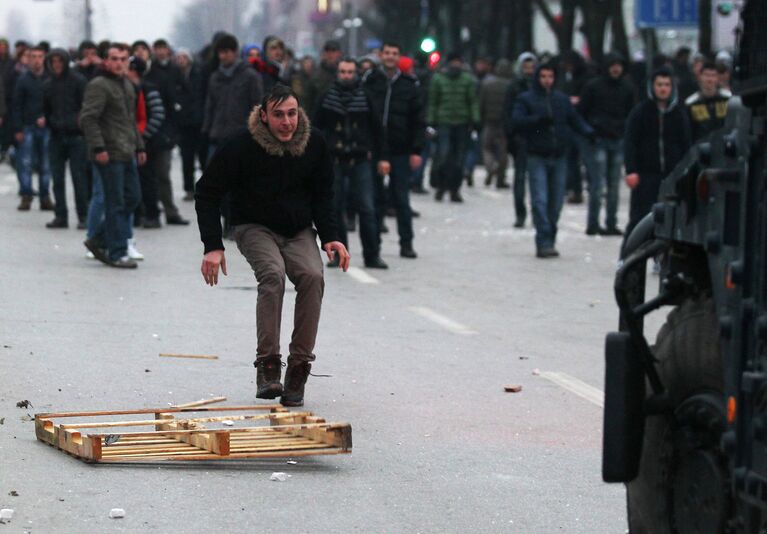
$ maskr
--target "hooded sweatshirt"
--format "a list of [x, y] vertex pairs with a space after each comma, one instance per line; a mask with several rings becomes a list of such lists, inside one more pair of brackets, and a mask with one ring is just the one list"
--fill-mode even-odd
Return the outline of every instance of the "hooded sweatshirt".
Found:
[[512, 128], [526, 137], [528, 154], [544, 157], [561, 157], [571, 142], [573, 130], [585, 136], [593, 135], [593, 130], [580, 116], [573, 107], [568, 96], [562, 92], [554, 89], [546, 91], [538, 80], [541, 66], [536, 71], [532, 89], [521, 94], [516, 100], [513, 108], [512, 119]]
[[[43, 106], [47, 124], [54, 134], [72, 134], [81, 135], [82, 133], [79, 123], [79, 116], [87, 82], [86, 78], [77, 71], [70, 69], [70, 56], [64, 49], [55, 48], [48, 55], [46, 59], [47, 68], [51, 75], [43, 84]], [[51, 63], [53, 57], [59, 57], [63, 61], [64, 67], [60, 77], [53, 74]]]
[[657, 175], [664, 176], [672, 170], [683, 157], [691, 144], [690, 127], [686, 111], [678, 104], [676, 86], [674, 86], [669, 102], [665, 110], [661, 110], [652, 89], [652, 79], [647, 86], [648, 97], [634, 108], [627, 119], [624, 147], [624, 159], [626, 174], [637, 173], [641, 175]]

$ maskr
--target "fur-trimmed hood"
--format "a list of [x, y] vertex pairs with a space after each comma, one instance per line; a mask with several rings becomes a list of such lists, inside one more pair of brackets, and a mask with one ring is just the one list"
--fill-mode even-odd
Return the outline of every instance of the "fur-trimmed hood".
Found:
[[248, 129], [253, 138], [269, 155], [281, 157], [287, 155], [298, 157], [303, 155], [308, 144], [311, 134], [311, 124], [305, 112], [302, 108], [298, 107], [298, 122], [296, 130], [290, 141], [284, 142], [280, 141], [272, 135], [266, 124], [261, 121], [260, 116], [261, 106], [255, 106], [248, 119]]

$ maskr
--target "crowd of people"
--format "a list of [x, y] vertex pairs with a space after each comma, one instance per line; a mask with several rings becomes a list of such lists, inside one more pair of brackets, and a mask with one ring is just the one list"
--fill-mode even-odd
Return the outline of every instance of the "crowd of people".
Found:
[[[470, 65], [460, 53], [450, 53], [440, 65], [430, 66], [422, 56], [408, 57], [398, 43], [385, 41], [380, 49], [358, 58], [345, 56], [338, 41], [325, 42], [318, 60], [310, 56], [298, 58], [281, 38], [269, 35], [261, 44], [240, 44], [232, 34], [219, 33], [199, 52], [173, 47], [164, 39], [126, 43], [84, 41], [73, 51], [48, 45], [0, 40], [0, 161], [10, 161], [19, 179], [20, 211], [29, 211], [38, 197], [40, 209], [54, 212], [48, 229], [68, 228], [70, 221], [67, 200], [67, 165], [74, 193], [77, 227], [86, 231], [88, 254], [113, 267], [134, 268], [143, 257], [133, 241], [133, 229], [189, 224], [175, 204], [174, 185], [184, 187], [183, 201], [195, 200], [195, 183], [213, 155], [249, 126], [254, 108], [278, 87], [289, 87], [312, 125], [324, 134], [333, 167], [333, 206], [341, 242], [349, 248], [349, 232], [358, 230], [365, 267], [387, 269], [380, 252], [387, 216], [395, 217], [401, 258], [417, 259], [410, 195], [433, 192], [435, 201], [463, 202], [462, 186], [474, 187], [474, 168], [481, 162], [487, 171], [484, 186], [512, 191], [516, 228], [523, 228], [531, 211], [537, 258], [555, 258], [558, 221], [564, 202], [584, 203], [584, 183], [588, 194], [586, 235], [623, 236], [618, 224], [619, 191], [622, 177], [631, 190], [627, 233], [650, 211], [663, 177], [678, 163], [690, 145], [723, 125], [730, 92], [731, 57], [724, 52], [711, 59], [682, 47], [673, 58], [660, 56], [631, 63], [612, 52], [597, 66], [574, 51], [555, 57], [525, 52], [515, 60], [478, 58]], [[221, 202], [224, 237], [233, 237], [231, 198]], [[182, 184], [171, 183], [174, 148], [180, 151]], [[328, 264], [336, 267], [341, 260], [337, 255]]]

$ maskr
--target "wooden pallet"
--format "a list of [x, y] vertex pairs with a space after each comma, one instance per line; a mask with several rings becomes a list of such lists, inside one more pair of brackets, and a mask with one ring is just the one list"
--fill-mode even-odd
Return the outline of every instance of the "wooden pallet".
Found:
[[[344, 423], [329, 423], [307, 411], [293, 412], [279, 405], [201, 407], [198, 402], [171, 408], [36, 414], [35, 419], [36, 436], [39, 440], [87, 462], [150, 462], [164, 460], [208, 460], [291, 457], [352, 453], [351, 425]], [[221, 424], [225, 421], [248, 426], [231, 426], [223, 428], [207, 428], [205, 424]], [[193, 417], [176, 418], [178, 414], [187, 414], [192, 412], [205, 412]], [[147, 431], [135, 431], [136, 427], [154, 427]], [[114, 416], [133, 416], [115, 420]], [[83, 433], [87, 429], [97, 433]]]

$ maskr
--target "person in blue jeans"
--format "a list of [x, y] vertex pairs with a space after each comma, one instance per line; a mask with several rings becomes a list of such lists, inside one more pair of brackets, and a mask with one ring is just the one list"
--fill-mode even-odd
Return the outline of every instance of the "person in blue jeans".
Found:
[[50, 197], [51, 174], [48, 155], [50, 139], [50, 131], [47, 126], [43, 106], [43, 86], [48, 77], [44, 68], [45, 50], [40, 47], [33, 47], [29, 53], [28, 69], [21, 74], [15, 85], [12, 102], [12, 120], [17, 146], [16, 150], [17, 172], [20, 188], [21, 202], [17, 208], [21, 211], [29, 211], [34, 195], [32, 183], [33, 169], [39, 168], [39, 183], [38, 190], [41, 210], [49, 211], [55, 209]]
[[[623, 162], [623, 139], [627, 119], [636, 101], [636, 93], [634, 85], [624, 77], [624, 59], [618, 54], [612, 53], [605, 56], [602, 75], [588, 82], [581, 93], [578, 111], [596, 132], [596, 142], [590, 146], [584, 143], [580, 151], [589, 174], [589, 192], [588, 215], [586, 235], [596, 235], [621, 236], [622, 232], [617, 225], [617, 214], [619, 199], [619, 191]], [[606, 215], [605, 226], [600, 226], [599, 216], [605, 185], [607, 189]]]
[[[380, 156], [383, 132], [381, 122], [368, 95], [362, 87], [358, 78], [356, 61], [351, 58], [344, 58], [339, 62], [336, 80], [318, 102], [315, 110], [314, 125], [323, 133], [332, 156], [335, 180], [334, 187], [334, 205], [339, 233], [339, 240], [348, 248], [348, 235], [346, 223], [347, 202], [351, 199], [359, 215], [359, 229], [365, 268], [387, 269], [388, 265], [380, 258], [380, 236], [376, 213], [375, 199], [376, 195], [372, 164]], [[377, 166], [378, 173], [383, 176], [392, 171], [389, 160], [381, 158]], [[341, 258], [337, 255], [327, 265], [331, 267], [339, 267]]]
[[527, 142], [528, 158], [527, 163], [530, 185], [533, 220], [536, 230], [536, 257], [541, 258], [552, 258], [560, 255], [555, 248], [558, 222], [565, 194], [566, 184], [566, 151], [572, 140], [573, 130], [592, 140], [595, 132], [576, 112], [566, 94], [553, 89], [555, 81], [555, 70], [553, 66], [545, 64], [538, 67], [532, 88], [519, 96], [515, 102], [512, 117], [513, 128], [523, 134]]
[[135, 92], [133, 86], [125, 77], [128, 66], [128, 47], [121, 43], [112, 43], [103, 64], [104, 73], [90, 81], [86, 87], [80, 119], [93, 167], [94, 181], [99, 182], [103, 190], [104, 219], [98, 221], [98, 199], [92, 204], [89, 216], [89, 235], [84, 244], [96, 259], [112, 267], [132, 269], [137, 267], [137, 263], [128, 255], [128, 240], [131, 236], [131, 217], [142, 197], [136, 165], [146, 164], [146, 154], [141, 136], [137, 128], [135, 114]]

